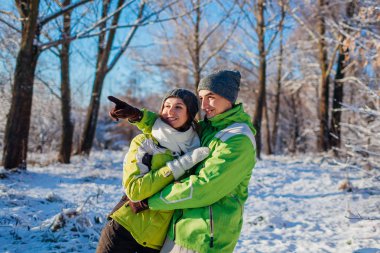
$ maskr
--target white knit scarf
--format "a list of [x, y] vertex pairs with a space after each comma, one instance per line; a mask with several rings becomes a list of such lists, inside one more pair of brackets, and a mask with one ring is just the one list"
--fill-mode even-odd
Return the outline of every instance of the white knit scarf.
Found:
[[165, 147], [179, 155], [183, 152], [185, 153], [190, 151], [200, 146], [200, 140], [198, 135], [195, 130], [191, 126], [186, 132], [181, 132], [173, 128], [169, 125], [158, 118], [155, 122], [152, 128], [152, 134], [155, 139], [159, 142], [161, 146]]

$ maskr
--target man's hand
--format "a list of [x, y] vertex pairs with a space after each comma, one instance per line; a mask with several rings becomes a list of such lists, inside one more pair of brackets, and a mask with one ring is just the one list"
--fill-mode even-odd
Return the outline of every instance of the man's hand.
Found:
[[131, 121], [140, 121], [142, 117], [143, 113], [138, 109], [121, 100], [117, 99], [117, 98], [112, 96], [108, 96], [108, 98], [111, 102], [116, 103], [114, 107], [109, 113], [110, 116], [117, 121], [119, 119], [127, 119], [127, 118]]
[[129, 206], [130, 206], [132, 211], [136, 214], [142, 211], [149, 209], [148, 203], [146, 199], [138, 202], [135, 202], [129, 201]]

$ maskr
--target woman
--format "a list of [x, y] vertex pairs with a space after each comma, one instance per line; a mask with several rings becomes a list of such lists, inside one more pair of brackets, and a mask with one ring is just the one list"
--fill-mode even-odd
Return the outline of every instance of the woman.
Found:
[[[123, 186], [126, 194], [114, 209], [115, 210], [110, 216], [110, 220], [103, 229], [96, 252], [158, 252], [164, 241], [173, 211], [157, 211], [147, 210], [136, 214], [134, 205], [141, 205], [141, 201], [158, 192], [168, 184], [184, 175], [190, 168], [207, 157], [209, 152], [208, 148], [199, 148], [200, 142], [196, 129], [195, 116], [199, 109], [197, 98], [192, 92], [184, 89], [174, 89], [164, 97], [160, 112], [159, 117], [151, 115], [152, 125], [149, 129], [144, 129], [145, 134], [140, 134], [133, 139], [123, 165]], [[130, 120], [138, 119], [142, 113], [138, 110], [134, 116], [129, 116]], [[123, 102], [113, 97], [108, 98], [117, 105]], [[111, 113], [112, 118], [118, 113]]]

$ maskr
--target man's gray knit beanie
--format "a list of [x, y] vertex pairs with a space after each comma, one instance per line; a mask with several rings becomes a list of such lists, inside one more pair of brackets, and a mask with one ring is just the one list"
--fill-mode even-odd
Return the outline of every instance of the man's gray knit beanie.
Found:
[[198, 91], [203, 90], [209, 90], [216, 94], [220, 95], [228, 100], [233, 104], [235, 103], [238, 95], [240, 83], [241, 76], [239, 71], [226, 70], [222, 70], [211, 74], [201, 79], [198, 87]]

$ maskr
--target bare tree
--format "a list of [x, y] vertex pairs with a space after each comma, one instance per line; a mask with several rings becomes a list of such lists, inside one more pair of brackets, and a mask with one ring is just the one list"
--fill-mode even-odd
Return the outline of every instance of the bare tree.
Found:
[[351, 165], [366, 169], [366, 173], [374, 179], [380, 165], [380, 144], [379, 140], [380, 118], [380, 83], [379, 79], [380, 53], [379, 49], [380, 35], [380, 29], [379, 25], [380, 19], [377, 1], [357, 1], [355, 10], [351, 19], [333, 23], [347, 38], [343, 46], [349, 50], [345, 56], [349, 60], [343, 71], [344, 77], [339, 81], [343, 83], [345, 97], [342, 103], [341, 134], [341, 148], [335, 147], [334, 150], [338, 152], [340, 158], [348, 159], [345, 162]]
[[278, 63], [277, 68], [277, 77], [276, 82], [277, 86], [276, 89], [274, 109], [273, 118], [273, 124], [271, 140], [272, 150], [275, 151], [276, 149], [277, 135], [279, 124], [280, 101], [281, 87], [282, 80], [282, 76], [283, 50], [283, 29], [286, 12], [285, 11], [285, 4], [286, 4], [284, 0], [280, 0], [281, 13], [281, 17], [278, 29], [280, 34], [279, 41]]
[[[58, 161], [62, 163], [70, 163], [70, 159], [71, 155], [73, 139], [74, 124], [71, 117], [71, 99], [70, 76], [70, 41], [66, 39], [62, 44], [60, 52], [61, 72], [61, 103], [62, 123], [61, 144], [58, 157]], [[71, 33], [71, 10], [63, 15], [63, 25], [62, 38], [69, 37]], [[64, 0], [62, 5], [64, 9], [71, 4], [71, 0]]]
[[20, 16], [25, 20], [22, 25], [22, 35], [21, 46], [17, 58], [13, 89], [12, 92], [12, 100], [5, 131], [3, 158], [3, 165], [6, 169], [18, 167], [26, 169], [26, 159], [28, 135], [32, 100], [34, 75], [36, 65], [38, 56], [38, 48], [33, 44], [35, 37], [39, 33], [38, 20], [39, 0], [29, 1], [17, 2]]
[[[256, 1], [243, 1], [240, 5], [241, 14], [243, 18], [244, 22], [239, 24], [239, 36], [235, 39], [236, 45], [239, 49], [240, 60], [235, 62], [237, 66], [258, 79], [251, 82], [259, 87], [250, 88], [254, 93], [254, 101], [253, 118], [253, 123], [257, 131], [256, 136], [257, 148], [256, 150], [258, 159], [260, 156], [262, 147], [265, 146], [265, 151], [269, 154], [272, 153], [271, 147], [266, 147], [269, 142], [270, 145], [270, 131], [262, 133], [262, 127], [263, 115], [268, 114], [269, 119], [269, 103], [266, 102], [267, 98], [267, 94], [266, 90], [268, 73], [267, 70], [267, 61], [271, 51], [272, 46], [277, 36], [281, 17], [276, 9], [277, 5], [273, 5], [272, 1], [258, 0]], [[265, 135], [265, 145], [262, 145], [262, 139]], [[268, 128], [270, 122], [266, 121]], [[263, 111], [265, 108], [268, 112]]]
[[299, 117], [299, 113], [297, 108], [300, 108], [298, 101], [299, 101], [299, 89], [298, 91], [292, 94], [291, 95], [290, 100], [291, 98], [291, 107], [293, 111], [294, 118], [293, 119], [293, 133], [291, 134], [292, 138], [291, 144], [289, 148], [292, 153], [296, 153], [298, 148], [297, 147], [298, 142], [300, 137], [300, 130]]
[[[216, 64], [216, 57], [221, 54], [230, 40], [239, 22], [239, 18], [234, 18], [233, 11], [236, 7], [236, 1], [226, 1], [228, 2], [199, 0], [193, 1], [180, 1], [176, 7], [169, 9], [168, 14], [172, 19], [163, 25], [159, 32], [154, 35], [160, 50], [160, 56], [158, 60], [152, 56], [136, 57], [141, 63], [142, 67], [149, 71], [154, 71], [158, 69], [165, 85], [169, 87], [176, 87], [179, 85], [196, 91], [200, 80], [205, 70], [211, 70]], [[219, 13], [217, 17], [209, 18], [210, 14]]]
[[[371, 34], [372, 38], [376, 38], [376, 34], [372, 30], [374, 20], [368, 20], [370, 25], [364, 25], [360, 21], [359, 15], [353, 17], [354, 9], [358, 9], [358, 2], [354, 1], [326, 2], [322, 0], [317, 2], [317, 14], [313, 9], [307, 8], [299, 13], [305, 13], [303, 20], [293, 13], [291, 14], [310, 36], [310, 44], [315, 45], [318, 51], [312, 50], [306, 57], [307, 60], [314, 54], [319, 64], [318, 72], [319, 78], [318, 97], [319, 101], [316, 107], [318, 112], [318, 129], [316, 129], [317, 137], [317, 149], [324, 152], [333, 147], [336, 155], [342, 142], [341, 129], [341, 124], [343, 115], [342, 104], [344, 104], [343, 87], [349, 87], [344, 85], [345, 78], [357, 64], [356, 59], [348, 61], [352, 56], [349, 51], [358, 46], [362, 52], [369, 52], [368, 47], [363, 45], [369, 41], [361, 38], [363, 34]], [[369, 13], [373, 13], [373, 0], [362, 4], [362, 12], [369, 7]], [[333, 66], [335, 66], [335, 73], [334, 86], [332, 92], [330, 92], [330, 79], [333, 73]], [[329, 101], [332, 93], [332, 107]], [[330, 112], [331, 112], [330, 122], [329, 120]], [[359, 30], [363, 31], [361, 35]]]
[[[7, 119], [7, 114], [9, 111], [10, 106], [11, 90], [11, 85], [13, 82], [14, 64], [17, 54], [18, 37], [18, 32], [13, 29], [6, 26], [0, 26], [0, 60], [1, 64], [0, 71], [0, 101], [1, 105], [0, 114], [0, 122], [3, 122], [0, 125], [0, 139], [4, 141], [5, 127], [5, 123]], [[0, 149], [3, 150], [3, 141], [0, 141]]]
[[[144, 0], [141, 1], [136, 19], [135, 24], [131, 29], [125, 40], [117, 52], [115, 52], [114, 57], [110, 60], [111, 50], [113, 46], [117, 28], [121, 14], [121, 7], [125, 4], [125, 0], [118, 0], [117, 6], [118, 12], [113, 17], [111, 25], [111, 28], [107, 29], [105, 21], [100, 26], [100, 31], [98, 38], [98, 51], [95, 76], [91, 98], [87, 113], [85, 127], [82, 135], [81, 142], [78, 153], [89, 155], [91, 150], [96, 128], [101, 94], [105, 76], [110, 72], [129, 45], [137, 30], [142, 20], [143, 12], [146, 4]], [[110, 11], [110, 1], [106, 0], [103, 0], [102, 12], [101, 16], [102, 20], [106, 19]]]
[[318, 44], [319, 50], [319, 61], [321, 73], [320, 83], [319, 88], [319, 114], [320, 128], [318, 140], [318, 147], [319, 151], [327, 151], [329, 147], [329, 127], [328, 123], [329, 111], [329, 75], [327, 53], [326, 37], [325, 30], [326, 30], [325, 23], [325, 14], [328, 7], [324, 0], [318, 0], [318, 23], [317, 27], [319, 36], [319, 40]]
[[257, 144], [257, 157], [260, 158], [261, 148], [261, 130], [262, 116], [264, 104], [264, 100], [266, 100], [266, 66], [265, 33], [264, 4], [264, 0], [257, 0], [257, 12], [256, 16], [257, 22], [257, 28], [256, 30], [258, 38], [259, 65], [258, 76], [259, 88], [256, 100], [255, 108], [253, 118], [253, 123], [257, 131], [257, 136], [256, 140]]
[[[339, 33], [339, 45], [337, 61], [336, 66], [336, 71], [335, 75], [333, 92], [332, 107], [332, 111], [330, 127], [331, 134], [329, 135], [330, 139], [330, 143], [331, 147], [340, 148], [341, 142], [341, 126], [340, 128], [342, 113], [341, 109], [343, 101], [343, 84], [342, 80], [345, 76], [344, 70], [348, 64], [348, 60], [349, 48], [346, 44], [347, 38], [346, 34], [350, 33], [347, 28], [343, 28], [342, 32]], [[356, 1], [352, 1], [346, 5], [346, 17], [348, 20], [352, 18], [354, 14], [357, 5]], [[335, 154], [339, 154], [338, 153], [335, 149]]]
[[59, 16], [89, 1], [90, 0], [84, 0], [63, 9], [46, 17], [39, 17], [39, 0], [21, 0], [16, 2], [21, 21], [22, 33], [19, 51], [16, 62], [16, 67], [14, 75], [14, 84], [12, 90], [12, 98], [11, 105], [7, 120], [4, 141], [3, 158], [3, 166], [7, 169], [19, 167], [18, 168], [26, 169], [26, 162], [31, 110], [32, 104], [34, 76], [38, 58], [41, 52], [41, 49], [38, 44], [39, 39], [42, 27]]
[[263, 112], [264, 114], [265, 132], [266, 140], [265, 150], [267, 154], [272, 154], [272, 150], [270, 140], [271, 140], [270, 135], [270, 129], [269, 120], [268, 111], [267, 100], [264, 100]]

